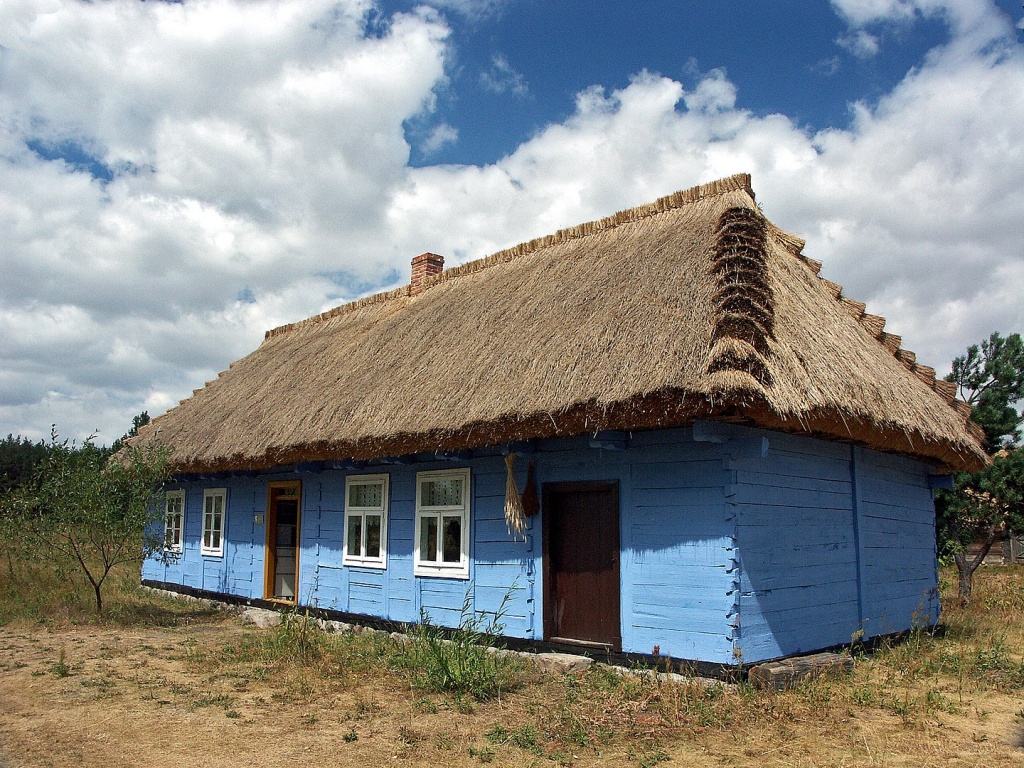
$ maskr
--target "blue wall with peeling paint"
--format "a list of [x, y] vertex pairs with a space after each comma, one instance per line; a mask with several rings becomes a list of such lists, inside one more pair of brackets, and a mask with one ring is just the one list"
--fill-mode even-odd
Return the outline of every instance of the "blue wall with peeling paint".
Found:
[[[538, 491], [547, 482], [618, 481], [620, 505], [622, 650], [650, 654], [657, 645], [662, 655], [726, 664], [749, 663], [849, 642], [860, 629], [869, 637], [937, 621], [938, 609], [933, 505], [926, 464], [846, 445], [726, 425], [699, 424], [694, 428], [633, 433], [625, 451], [593, 447], [587, 437], [537, 441], [516, 463], [517, 485], [524, 486], [527, 460], [533, 460]], [[496, 449], [474, 451], [470, 460], [441, 461], [420, 454], [410, 464], [372, 464], [357, 471], [267, 472], [255, 476], [195, 480], [179, 485], [186, 490], [184, 553], [173, 563], [146, 562], [142, 578], [259, 600], [263, 590], [265, 520], [268, 482], [301, 479], [299, 603], [403, 622], [416, 622], [423, 611], [434, 622], [454, 626], [467, 595], [473, 610], [495, 612], [507, 594], [504, 634], [529, 639], [543, 640], [542, 518], [530, 519], [525, 538], [509, 535], [503, 517], [506, 475], [503, 455]], [[471, 473], [470, 579], [413, 576], [416, 472], [469, 466]], [[345, 476], [381, 473], [389, 474], [388, 562], [385, 570], [342, 565]], [[224, 557], [202, 556], [199, 551], [203, 490], [215, 486], [228, 488]]]

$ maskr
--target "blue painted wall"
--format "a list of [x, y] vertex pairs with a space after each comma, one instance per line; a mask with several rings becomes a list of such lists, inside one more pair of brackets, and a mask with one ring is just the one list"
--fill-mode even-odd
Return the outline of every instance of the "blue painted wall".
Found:
[[[618, 481], [620, 501], [622, 635], [624, 651], [667, 655], [726, 664], [747, 663], [846, 642], [862, 626], [868, 635], [908, 628], [912, 615], [925, 622], [937, 619], [933, 508], [924, 464], [843, 445], [729, 426], [728, 437], [711, 441], [687, 428], [635, 433], [626, 451], [591, 448], [587, 437], [539, 441], [531, 455], [521, 455], [515, 467], [519, 488], [524, 486], [528, 459], [533, 459], [538, 490], [547, 482]], [[543, 640], [542, 519], [531, 519], [524, 539], [509, 535], [503, 517], [506, 476], [504, 459], [496, 449], [461, 462], [419, 461], [408, 465], [374, 465], [355, 472], [331, 470], [308, 474], [285, 472], [187, 483], [183, 554], [175, 564], [145, 563], [143, 578], [253, 598], [262, 598], [265, 528], [255, 518], [266, 514], [267, 482], [301, 479], [299, 602], [303, 604], [406, 622], [418, 621], [422, 611], [435, 622], [454, 626], [468, 594], [472, 610], [494, 612], [508, 595], [503, 621], [505, 635]], [[471, 468], [470, 578], [465, 580], [412, 575], [416, 472], [463, 467]], [[389, 474], [387, 570], [342, 566], [345, 477], [350, 474]], [[204, 488], [228, 488], [224, 557], [200, 556], [199, 546]], [[766, 435], [771, 443], [767, 455], [751, 454], [749, 446]]]
[[928, 484], [928, 467], [915, 461], [855, 448], [856, 496], [859, 518], [864, 630], [868, 637], [902, 630], [909, 627], [934, 624], [939, 616], [937, 561], [933, 496]]
[[848, 643], [861, 631], [866, 638], [935, 622], [938, 618], [937, 577], [933, 500], [928, 485], [928, 467], [918, 462], [851, 446], [767, 432], [772, 447], [764, 458], [731, 460], [736, 485], [727, 491], [727, 504], [737, 511], [736, 547], [740, 555], [740, 599], [736, 638], [737, 656], [747, 663]]

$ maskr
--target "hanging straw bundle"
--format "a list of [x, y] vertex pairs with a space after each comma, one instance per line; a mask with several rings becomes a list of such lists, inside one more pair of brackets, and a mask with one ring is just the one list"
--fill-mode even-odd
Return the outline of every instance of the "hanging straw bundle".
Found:
[[507, 527], [510, 534], [523, 535], [526, 525], [523, 503], [516, 484], [513, 468], [516, 455], [510, 452], [505, 459], [508, 472], [506, 488], [506, 497], [504, 511]]

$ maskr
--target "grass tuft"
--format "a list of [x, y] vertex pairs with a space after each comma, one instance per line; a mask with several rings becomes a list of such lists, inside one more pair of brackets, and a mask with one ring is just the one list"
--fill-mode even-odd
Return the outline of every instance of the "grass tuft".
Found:
[[475, 612], [472, 607], [472, 595], [467, 591], [461, 610], [459, 626], [453, 630], [434, 626], [426, 614], [422, 614], [420, 624], [412, 628], [409, 642], [402, 645], [393, 659], [396, 669], [407, 675], [416, 689], [430, 692], [455, 694], [457, 698], [467, 695], [480, 702], [495, 698], [520, 686], [524, 663], [518, 657], [501, 652], [498, 641], [503, 628], [501, 621], [510, 593], [506, 595], [497, 612], [490, 614]]

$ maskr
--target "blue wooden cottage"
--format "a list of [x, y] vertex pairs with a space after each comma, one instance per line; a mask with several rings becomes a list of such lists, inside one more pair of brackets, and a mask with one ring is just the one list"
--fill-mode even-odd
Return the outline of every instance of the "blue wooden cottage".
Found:
[[410, 284], [268, 332], [262, 346], [143, 430], [139, 440], [169, 444], [178, 473], [166, 496], [168, 562], [148, 561], [142, 570], [145, 584], [235, 600], [296, 604], [374, 620], [455, 624], [467, 595], [473, 611], [494, 612], [507, 600], [503, 631], [509, 638], [732, 665], [806, 652], [936, 621], [938, 613], [933, 490], [950, 471], [980, 467], [985, 458], [967, 406], [857, 302], [818, 275], [819, 264], [802, 255], [802, 241], [777, 229], [759, 212], [747, 176], [734, 176], [446, 270], [434, 253], [416, 257]]

